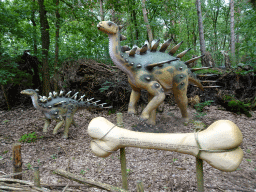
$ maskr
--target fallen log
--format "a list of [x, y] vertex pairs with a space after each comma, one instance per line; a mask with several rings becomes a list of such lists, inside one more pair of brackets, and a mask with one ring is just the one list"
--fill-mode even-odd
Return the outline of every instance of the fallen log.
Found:
[[243, 155], [243, 151], [239, 146], [242, 142], [243, 137], [240, 130], [233, 122], [226, 120], [221, 120], [217, 121], [211, 125], [205, 130], [197, 133], [177, 133], [173, 134], [163, 133], [145, 133], [132, 131], [118, 127], [103, 117], [97, 117], [91, 121], [88, 127], [88, 133], [93, 139], [91, 142], [91, 149], [94, 154], [101, 157], [107, 157], [113, 152], [120, 148], [127, 147], [133, 147], [151, 149], [156, 149], [172, 151], [193, 155], [205, 161], [218, 170], [230, 172], [231, 171], [235, 171], [242, 161]]

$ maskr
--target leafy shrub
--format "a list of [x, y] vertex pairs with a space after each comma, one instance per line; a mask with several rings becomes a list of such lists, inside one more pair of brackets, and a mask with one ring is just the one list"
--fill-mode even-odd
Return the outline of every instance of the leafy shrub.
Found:
[[199, 112], [202, 112], [204, 107], [207, 106], [211, 105], [211, 103], [215, 101], [212, 100], [210, 100], [200, 103], [194, 105], [195, 109]]
[[35, 132], [31, 133], [30, 133], [22, 135], [20, 139], [18, 140], [21, 142], [29, 143], [34, 142], [38, 139], [38, 138]]

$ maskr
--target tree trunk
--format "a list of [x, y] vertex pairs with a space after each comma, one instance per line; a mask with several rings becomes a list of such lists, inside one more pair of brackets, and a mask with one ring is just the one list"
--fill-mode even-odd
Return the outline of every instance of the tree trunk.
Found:
[[153, 40], [153, 34], [148, 20], [146, 7], [145, 5], [145, 1], [147, 0], [141, 0], [142, 4], [142, 9], [143, 13], [144, 21], [146, 24], [147, 31], [150, 45], [151, 45], [151, 43]]
[[[201, 4], [200, 0], [196, 0], [197, 11], [198, 17], [198, 21], [199, 33], [200, 47], [201, 55], [205, 55], [206, 51], [205, 41], [204, 38], [203, 23], [201, 11]], [[202, 66], [209, 66], [209, 64], [207, 64], [203, 56], [201, 60], [202, 62]]]
[[50, 90], [50, 77], [49, 72], [48, 55], [50, 42], [49, 31], [49, 26], [46, 13], [47, 13], [45, 9], [44, 2], [44, 0], [38, 0], [39, 6], [40, 20], [41, 32], [42, 50], [42, 63], [43, 69], [42, 73], [43, 85], [43, 94], [47, 96]]
[[31, 20], [33, 27], [33, 49], [35, 50], [33, 50], [35, 55], [37, 55], [37, 36], [36, 29], [35, 14], [35, 0], [33, 0], [32, 5]]
[[57, 93], [58, 89], [58, 85], [57, 68], [58, 64], [59, 48], [59, 38], [60, 22], [59, 5], [59, 0], [55, 0], [56, 6], [56, 13], [55, 11], [56, 19], [56, 25], [55, 42], [55, 53], [54, 70], [54, 89]]
[[100, 4], [100, 11], [101, 21], [104, 21], [104, 15], [103, 4], [103, 0], [99, 0]]
[[230, 23], [231, 39], [231, 63], [234, 64], [235, 62], [235, 38], [234, 23], [234, 0], [230, 0]]

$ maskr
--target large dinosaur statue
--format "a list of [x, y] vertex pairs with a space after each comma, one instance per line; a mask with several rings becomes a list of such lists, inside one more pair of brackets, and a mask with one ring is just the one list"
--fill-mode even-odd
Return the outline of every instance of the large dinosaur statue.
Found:
[[53, 93], [49, 92], [49, 97], [43, 96], [43, 97], [37, 94], [38, 90], [28, 89], [21, 91], [21, 94], [25, 94], [26, 95], [31, 96], [32, 102], [35, 108], [40, 111], [45, 115], [45, 124], [43, 130], [43, 132], [47, 132], [47, 128], [48, 128], [50, 124], [52, 119], [56, 120], [58, 122], [53, 131], [53, 134], [56, 134], [59, 128], [65, 123], [64, 133], [63, 138], [68, 138], [68, 133], [70, 125], [72, 124], [76, 127], [73, 117], [76, 111], [80, 109], [91, 108], [111, 108], [109, 107], [103, 107], [103, 105], [107, 103], [97, 104], [100, 100], [99, 101], [91, 102], [93, 99], [88, 99], [84, 101], [83, 100], [83, 99], [85, 95], [81, 96], [77, 101], [77, 98], [78, 92], [76, 93], [71, 97], [70, 98], [71, 91], [69, 91], [64, 97], [64, 92], [60, 90], [59, 96], [57, 92], [53, 91]]
[[149, 95], [149, 103], [142, 112], [140, 118], [143, 120], [148, 120], [148, 124], [155, 124], [156, 114], [156, 108], [164, 101], [166, 93], [173, 91], [174, 96], [183, 117], [185, 121], [188, 121], [187, 105], [188, 101], [187, 96], [187, 90], [188, 82], [191, 82], [195, 84], [202, 90], [204, 90], [202, 85], [199, 81], [187, 66], [187, 64], [191, 63], [202, 57], [202, 56], [194, 58], [185, 62], [181, 61], [180, 58], [184, 56], [190, 49], [184, 51], [175, 57], [173, 56], [180, 46], [182, 42], [178, 44], [169, 51], [169, 53], [165, 53], [166, 50], [171, 43], [171, 39], [162, 44], [158, 52], [157, 50], [160, 40], [155, 41], [150, 48], [146, 43], [141, 49], [135, 46], [130, 50], [127, 51], [127, 48], [121, 47], [120, 42], [121, 41], [126, 39], [120, 32], [121, 27], [110, 21], [101, 21], [97, 26], [99, 30], [108, 34], [109, 40], [109, 51], [111, 59], [117, 67], [128, 75], [128, 80], [132, 88], [128, 109], [128, 113], [133, 114], [136, 112], [135, 106], [140, 97], [140, 91], [143, 89], [148, 91]]

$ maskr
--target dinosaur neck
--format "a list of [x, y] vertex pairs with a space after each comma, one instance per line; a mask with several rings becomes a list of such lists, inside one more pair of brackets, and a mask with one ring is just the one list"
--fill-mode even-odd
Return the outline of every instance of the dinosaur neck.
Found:
[[31, 96], [32, 101], [33, 105], [36, 109], [40, 109], [41, 108], [38, 103], [38, 96], [39, 95], [35, 94]]
[[131, 71], [130, 67], [127, 67], [126, 64], [127, 64], [123, 58], [122, 59], [121, 53], [122, 55], [121, 51], [120, 38], [120, 34], [119, 32], [115, 34], [108, 34], [109, 38], [109, 53], [112, 60], [117, 67], [121, 70], [126, 73], [131, 80], [135, 78], [133, 78], [133, 73]]

